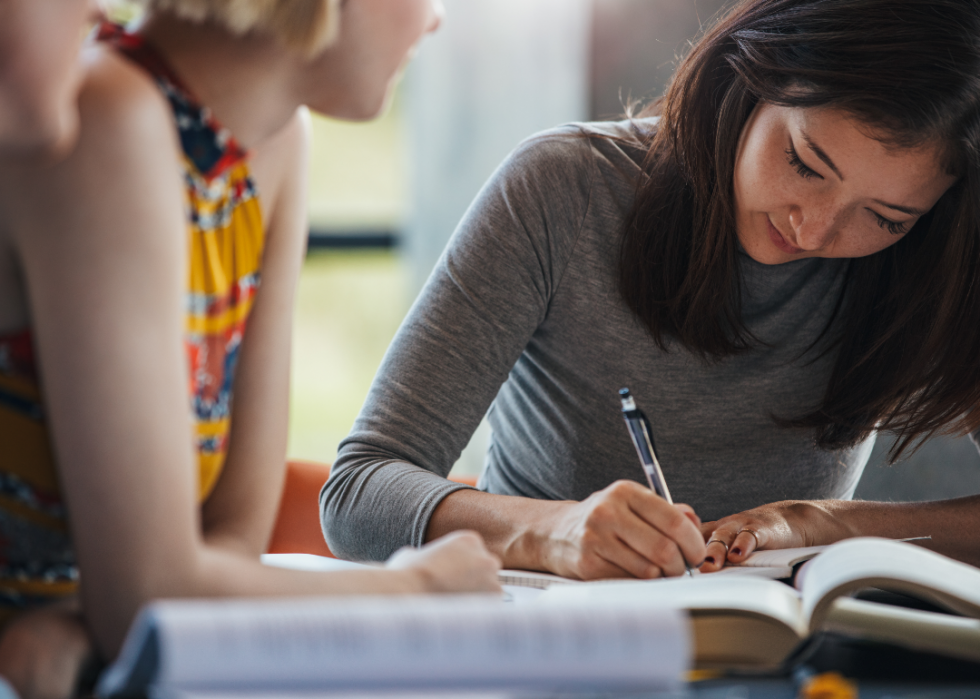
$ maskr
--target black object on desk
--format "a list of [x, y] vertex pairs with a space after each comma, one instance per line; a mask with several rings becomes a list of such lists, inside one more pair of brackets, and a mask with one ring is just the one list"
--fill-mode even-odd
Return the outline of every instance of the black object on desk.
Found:
[[914, 682], [950, 684], [955, 683], [967, 683], [975, 685], [980, 682], [980, 663], [973, 662], [938, 654], [915, 651], [897, 645], [863, 640], [828, 632], [818, 632], [805, 641], [787, 661], [785, 671], [790, 674], [797, 668], [804, 666], [817, 673], [835, 671], [851, 679], [867, 682], [905, 683]]

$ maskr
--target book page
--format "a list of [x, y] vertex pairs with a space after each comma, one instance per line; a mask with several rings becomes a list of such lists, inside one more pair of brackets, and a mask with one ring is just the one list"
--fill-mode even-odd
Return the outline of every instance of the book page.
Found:
[[836, 599], [830, 607], [820, 629], [863, 639], [894, 644], [915, 650], [942, 654], [976, 662], [980, 660], [980, 620], [926, 611], [905, 608], [842, 597]]
[[824, 616], [835, 598], [866, 588], [875, 587], [916, 596], [966, 616], [980, 617], [980, 569], [951, 559], [913, 544], [869, 537], [844, 540], [831, 546], [819, 556], [807, 563], [798, 582], [802, 592], [803, 612], [812, 630], [820, 627]]
[[[749, 555], [747, 559], [740, 564], [727, 564], [721, 571], [737, 570], [741, 568], [765, 568], [769, 571], [760, 575], [774, 579], [791, 577], [795, 566], [810, 560], [830, 547], [828, 545], [816, 546], [758, 550]], [[915, 537], [908, 539], [902, 539], [898, 541], [913, 541], [932, 538], [930, 537]]]
[[640, 608], [651, 605], [666, 605], [673, 608], [693, 611], [729, 611], [766, 616], [782, 623], [796, 632], [801, 638], [807, 635], [807, 627], [802, 615], [798, 593], [787, 585], [771, 580], [748, 576], [718, 576], [713, 573], [689, 578], [675, 578], [646, 581], [618, 581], [596, 582], [585, 585], [558, 585], [551, 587], [538, 598], [536, 605], [560, 604], [585, 606], [599, 604], [628, 604]]
[[492, 596], [421, 596], [248, 600], [185, 600], [154, 603], [140, 616], [116, 664], [106, 673], [99, 695], [110, 696], [127, 684], [128, 674], [145, 645], [156, 639], [160, 661], [151, 686], [157, 689], [246, 691], [324, 689], [495, 688], [565, 690], [589, 688], [612, 689], [670, 689], [679, 686], [691, 661], [691, 643], [686, 616], [668, 608], [525, 606], [505, 605]]
[[827, 546], [807, 547], [758, 550], [749, 555], [744, 562], [735, 567], [761, 567], [790, 568], [798, 564], [811, 559], [828, 548]]
[[[529, 588], [537, 590], [549, 590], [553, 585], [572, 584], [578, 585], [611, 582], [611, 579], [583, 581], [540, 572], [511, 569], [504, 569], [499, 572], [498, 579], [505, 589], [511, 592], [513, 588]], [[693, 569], [690, 576], [686, 575], [678, 576], [685, 579], [703, 576], [749, 576], [773, 580], [791, 577], [793, 570], [792, 565], [767, 565], [760, 561], [752, 565], [738, 566], [728, 565], [713, 573], [703, 573], [699, 570]], [[655, 582], [659, 580], [667, 580], [667, 578], [659, 578], [644, 582]]]
[[[719, 570], [705, 575], [747, 575], [775, 580], [792, 576], [794, 566], [814, 557], [827, 548], [826, 546], [792, 548], [754, 551], [743, 563], [736, 565], [728, 564]], [[580, 584], [584, 582], [591, 584], [597, 581], [582, 581], [541, 572], [518, 570], [500, 570], [499, 579], [502, 585], [548, 589], [553, 584]], [[692, 571], [695, 577], [703, 574], [697, 569]]]
[[793, 569], [791, 566], [753, 566], [727, 565], [715, 572], [703, 574], [710, 576], [747, 576], [773, 580], [792, 577]]

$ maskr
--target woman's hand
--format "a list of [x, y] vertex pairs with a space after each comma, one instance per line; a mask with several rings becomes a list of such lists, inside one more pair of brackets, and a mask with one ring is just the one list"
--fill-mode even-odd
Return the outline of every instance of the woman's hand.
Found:
[[781, 501], [749, 510], [701, 525], [701, 529], [707, 549], [705, 561], [701, 568], [701, 572], [715, 572], [727, 563], [736, 564], [743, 562], [747, 556], [757, 549], [773, 549], [825, 545], [859, 534], [837, 516], [829, 504], [837, 501]]
[[480, 535], [471, 531], [458, 531], [440, 538], [418, 549], [408, 547], [400, 549], [385, 562], [388, 569], [418, 572], [421, 581], [420, 592], [502, 592], [497, 575], [500, 568], [500, 560], [488, 551]]
[[93, 646], [77, 612], [59, 605], [26, 612], [13, 619], [6, 627], [0, 637], [0, 675], [7, 679], [22, 699], [67, 699], [73, 696], [81, 669], [93, 653]]
[[635, 482], [626, 480], [616, 482], [581, 502], [569, 503], [561, 510], [551, 526], [550, 538], [545, 544], [541, 556], [548, 569], [564, 576], [585, 579], [634, 577], [643, 579], [682, 575], [685, 571], [685, 560], [695, 567], [705, 559], [705, 545], [698, 528], [700, 520], [689, 506], [669, 504], [649, 489]]

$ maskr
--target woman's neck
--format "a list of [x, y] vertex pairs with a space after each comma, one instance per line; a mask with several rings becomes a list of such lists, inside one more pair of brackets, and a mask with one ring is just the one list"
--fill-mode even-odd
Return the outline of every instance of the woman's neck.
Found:
[[137, 31], [159, 51], [184, 83], [201, 102], [210, 109], [221, 124], [230, 130], [243, 147], [252, 148], [282, 128], [301, 104], [294, 88], [294, 78], [299, 59], [283, 48], [270, 36], [253, 34], [237, 36], [211, 23], [200, 24], [180, 19], [168, 13], [151, 13]]

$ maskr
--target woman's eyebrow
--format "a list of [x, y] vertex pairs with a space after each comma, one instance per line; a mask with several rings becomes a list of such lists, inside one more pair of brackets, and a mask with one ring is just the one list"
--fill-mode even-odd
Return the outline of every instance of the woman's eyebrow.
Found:
[[910, 215], [920, 216], [924, 215], [928, 211], [889, 203], [876, 199], [873, 201], [885, 207]]
[[845, 179], [832, 160], [811, 138], [808, 134], [801, 129], [800, 132], [805, 142], [812, 152], [833, 171], [842, 182]]
[[[800, 133], [809, 149], [822, 161], [844, 182], [844, 178], [832, 160], [812, 139], [806, 132], [801, 129]], [[925, 210], [890, 203], [876, 199], [873, 201], [887, 208], [895, 210], [908, 215], [921, 216], [928, 212]]]

